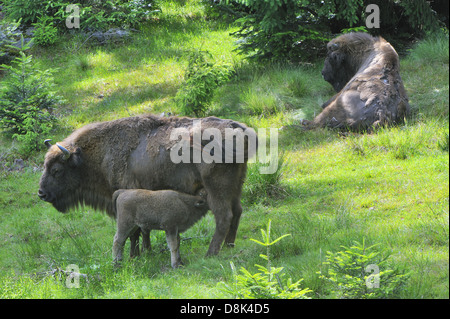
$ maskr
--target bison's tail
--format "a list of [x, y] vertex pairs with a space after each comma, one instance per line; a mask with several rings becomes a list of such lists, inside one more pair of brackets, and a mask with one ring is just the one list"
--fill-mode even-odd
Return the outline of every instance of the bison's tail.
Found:
[[117, 211], [116, 204], [118, 196], [126, 190], [122, 189], [119, 189], [113, 193], [112, 200], [112, 210], [114, 214], [114, 217], [117, 218]]

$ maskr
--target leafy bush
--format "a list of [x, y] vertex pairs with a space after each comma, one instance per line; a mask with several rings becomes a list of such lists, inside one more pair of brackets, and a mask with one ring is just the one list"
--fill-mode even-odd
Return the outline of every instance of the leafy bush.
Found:
[[185, 80], [175, 97], [175, 102], [180, 111], [185, 115], [194, 115], [198, 117], [205, 115], [213, 97], [214, 91], [217, 87], [228, 81], [232, 74], [231, 67], [226, 64], [212, 62], [212, 55], [207, 51], [202, 51], [198, 50], [190, 54], [188, 65], [185, 75]]
[[254, 265], [258, 268], [259, 272], [253, 274], [243, 267], [240, 270], [241, 275], [237, 273], [234, 263], [230, 262], [233, 273], [234, 282], [231, 286], [223, 282], [218, 283], [219, 289], [231, 295], [235, 298], [242, 299], [311, 299], [306, 295], [313, 290], [306, 288], [303, 289], [299, 286], [303, 279], [293, 282], [292, 278], [286, 278], [283, 272], [283, 267], [274, 267], [271, 265], [270, 252], [270, 247], [282, 239], [291, 235], [289, 234], [283, 235], [272, 241], [270, 237], [271, 225], [271, 220], [269, 220], [266, 230], [261, 229], [263, 241], [252, 239], [251, 240], [260, 245], [266, 247], [267, 255], [260, 254], [260, 257], [267, 261], [267, 267], [260, 265]]
[[16, 20], [21, 20], [24, 25], [30, 26], [37, 21], [40, 16], [46, 15], [47, 6], [50, 1], [48, 0], [3, 0], [3, 7], [5, 14], [9, 19]]
[[58, 30], [53, 23], [53, 19], [45, 16], [40, 18], [37, 23], [33, 24], [35, 28], [34, 31], [34, 41], [41, 46], [45, 46], [53, 44], [57, 41]]
[[[136, 27], [144, 20], [148, 17], [159, 11], [156, 7], [153, 0], [111, 0], [107, 1], [89, 0], [80, 0], [78, 3], [80, 10], [80, 28], [90, 30], [105, 30], [110, 27]], [[24, 25], [30, 26], [44, 19], [48, 24], [53, 23], [55, 27], [61, 30], [66, 30], [65, 20], [71, 13], [66, 11], [66, 7], [74, 2], [67, 0], [3, 0], [6, 16], [10, 19], [17, 20], [21, 19]]]
[[[80, 7], [80, 29], [99, 30], [105, 30], [111, 27], [119, 27], [123, 28], [138, 27], [140, 23], [147, 18], [160, 11], [155, 5], [155, 1], [151, 0], [133, 0], [129, 1], [123, 0], [97, 1], [93, 0], [89, 0], [86, 5]], [[59, 15], [65, 20], [68, 15], [65, 11], [60, 10]]]
[[20, 39], [22, 32], [18, 29], [20, 25], [20, 22], [12, 22], [8, 23], [3, 20], [0, 20], [0, 63], [9, 63], [13, 59], [13, 55], [18, 51], [12, 45], [20, 41]]
[[25, 142], [25, 149], [30, 152], [38, 149], [41, 144], [41, 134], [47, 134], [55, 120], [53, 113], [53, 108], [57, 106], [62, 102], [62, 98], [56, 95], [52, 90], [52, 83], [51, 70], [40, 71], [32, 65], [32, 56], [27, 56], [22, 50], [19, 57], [14, 60], [12, 66], [4, 65], [0, 66], [9, 72], [2, 82], [2, 87], [0, 91], [0, 128], [8, 129], [20, 141]]
[[19, 147], [18, 152], [25, 157], [29, 157], [34, 151], [38, 151], [42, 146], [42, 142], [43, 138], [49, 134], [53, 124], [52, 121], [48, 121], [46, 116], [42, 116], [36, 109], [32, 109], [27, 112], [24, 116], [23, 124], [21, 128], [22, 135], [18, 133], [13, 135], [14, 139], [15, 138], [21, 143]]
[[321, 278], [331, 283], [335, 297], [349, 299], [362, 299], [389, 298], [398, 297], [399, 292], [406, 282], [408, 275], [396, 269], [390, 269], [391, 266], [388, 260], [390, 256], [374, 249], [377, 245], [367, 247], [363, 239], [363, 243], [355, 242], [352, 247], [340, 246], [345, 250], [335, 253], [327, 252], [327, 260], [323, 264], [329, 267], [324, 271], [319, 271], [320, 277]]

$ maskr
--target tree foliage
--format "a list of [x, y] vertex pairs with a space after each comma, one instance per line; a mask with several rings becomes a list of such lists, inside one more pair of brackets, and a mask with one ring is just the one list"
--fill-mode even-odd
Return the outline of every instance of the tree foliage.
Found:
[[76, 1], [66, 0], [3, 0], [3, 5], [6, 17], [10, 20], [21, 20], [24, 25], [29, 26], [44, 21], [52, 23], [61, 31], [67, 31], [65, 21], [71, 13], [66, 11], [67, 5], [76, 4], [80, 9], [80, 28], [90, 30], [102, 30], [111, 27], [136, 27], [148, 17], [159, 11], [156, 6], [154, 0], [80, 0]]
[[218, 282], [218, 288], [238, 299], [311, 299], [308, 295], [312, 290], [308, 288], [303, 288], [299, 285], [303, 282], [303, 278], [295, 282], [290, 276], [288, 279], [283, 271], [284, 267], [273, 267], [271, 263], [270, 252], [270, 247], [282, 239], [291, 235], [286, 233], [274, 240], [271, 239], [271, 220], [269, 220], [266, 230], [261, 229], [263, 242], [252, 238], [251, 240], [260, 245], [266, 248], [266, 254], [260, 254], [260, 257], [266, 261], [267, 267], [261, 265], [255, 264], [259, 271], [253, 274], [244, 267], [240, 267], [240, 275], [237, 271], [233, 262], [230, 263], [234, 279], [234, 283], [229, 285], [224, 282]]
[[7, 71], [7, 75], [2, 82], [2, 86], [0, 90], [0, 128], [6, 129], [13, 134], [20, 141], [25, 142], [22, 154], [26, 155], [33, 150], [37, 150], [42, 143], [42, 134], [48, 133], [55, 121], [55, 117], [52, 110], [63, 102], [62, 98], [53, 91], [52, 70], [39, 70], [33, 64], [31, 55], [27, 56], [24, 52], [27, 48], [23, 42], [23, 38], [21, 38], [21, 45], [20, 56], [15, 58], [11, 66], [3, 64], [0, 67]]
[[379, 245], [366, 246], [364, 239], [362, 243], [356, 242], [350, 247], [342, 246], [343, 250], [336, 253], [327, 252], [326, 262], [322, 264], [328, 267], [326, 270], [318, 272], [320, 278], [329, 282], [333, 288], [333, 292], [336, 298], [351, 299], [373, 299], [390, 298], [397, 296], [408, 280], [409, 275], [403, 271], [396, 268], [391, 269], [392, 265], [389, 252], [385, 251], [379, 251], [375, 248]]
[[311, 0], [231, 0], [222, 1], [211, 0], [215, 7], [227, 13], [231, 13], [240, 29], [233, 34], [240, 38], [238, 45], [239, 51], [258, 61], [309, 60], [323, 53], [324, 44], [335, 35], [345, 29], [363, 28], [368, 14], [365, 9], [370, 4], [376, 4], [380, 9], [381, 27], [366, 30], [373, 34], [413, 37], [423, 35], [426, 31], [435, 30], [441, 25], [434, 10], [430, 6], [429, 2], [425, 0], [397, 1], [393, 0], [333, 0], [329, 1]]
[[198, 50], [191, 53], [189, 56], [188, 66], [185, 72], [185, 80], [175, 97], [175, 101], [181, 113], [187, 115], [204, 116], [213, 97], [214, 91], [218, 86], [227, 82], [233, 72], [230, 66], [226, 64], [213, 62], [213, 57], [208, 51], [202, 50]]

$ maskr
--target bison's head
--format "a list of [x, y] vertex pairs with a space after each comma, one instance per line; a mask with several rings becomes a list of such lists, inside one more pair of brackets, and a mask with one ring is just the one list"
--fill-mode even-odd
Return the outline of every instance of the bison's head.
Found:
[[40, 186], [38, 195], [41, 199], [50, 203], [59, 211], [64, 213], [77, 204], [77, 199], [81, 182], [81, 175], [82, 156], [80, 147], [71, 151], [57, 143], [51, 146], [49, 139], [44, 142], [48, 146], [48, 151], [45, 158], [44, 171], [40, 181]]
[[358, 71], [373, 50], [373, 46], [376, 39], [370, 35], [365, 33], [348, 33], [331, 40], [327, 45], [327, 55], [322, 72], [324, 79], [332, 85], [336, 92], [342, 90], [345, 86]]
[[333, 87], [336, 92], [340, 91], [350, 79], [352, 75], [349, 76], [349, 67], [347, 59], [346, 53], [339, 49], [339, 44], [335, 43], [329, 43], [327, 47], [328, 47], [328, 53], [324, 63], [322, 73], [324, 80], [330, 83]]

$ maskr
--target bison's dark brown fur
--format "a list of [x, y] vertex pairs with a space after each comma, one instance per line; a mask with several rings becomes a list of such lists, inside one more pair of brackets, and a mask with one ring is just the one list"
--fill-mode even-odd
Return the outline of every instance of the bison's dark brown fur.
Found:
[[[104, 210], [113, 217], [112, 196], [117, 189], [146, 189], [151, 190], [172, 189], [193, 195], [203, 186], [208, 194], [207, 201], [216, 219], [216, 229], [208, 251], [209, 256], [218, 253], [223, 242], [233, 246], [242, 210], [240, 202], [242, 186], [246, 173], [248, 153], [243, 163], [184, 163], [174, 164], [170, 158], [170, 148], [177, 142], [170, 139], [170, 134], [173, 129], [179, 127], [187, 128], [192, 132], [193, 118], [157, 117], [150, 115], [144, 115], [111, 121], [91, 124], [78, 129], [58, 145], [48, 145], [49, 149], [45, 157], [44, 171], [40, 181], [39, 197], [51, 203], [58, 211], [65, 212], [75, 206], [82, 204], [88, 205], [100, 210]], [[211, 117], [202, 119], [201, 124], [202, 131], [207, 128], [217, 128], [222, 132], [227, 128], [240, 128], [256, 139], [256, 134], [253, 130], [238, 122]], [[65, 155], [60, 146], [67, 150]]]
[[338, 93], [323, 105], [323, 110], [312, 122], [307, 123], [311, 127], [326, 127], [356, 130], [364, 130], [391, 123], [402, 122], [409, 112], [408, 98], [399, 73], [399, 58], [393, 47], [381, 37], [373, 37], [364, 33], [348, 33], [340, 36], [327, 43], [328, 55], [325, 61], [322, 73], [325, 80], [331, 83]]

